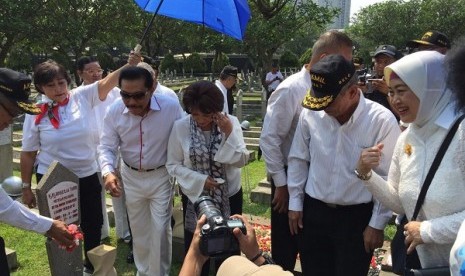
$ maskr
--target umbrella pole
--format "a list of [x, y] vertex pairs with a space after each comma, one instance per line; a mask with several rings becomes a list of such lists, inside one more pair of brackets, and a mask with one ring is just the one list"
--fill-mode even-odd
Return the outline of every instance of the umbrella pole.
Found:
[[155, 17], [158, 13], [161, 6], [164, 1], [165, 0], [160, 0], [160, 1], [154, 14], [149, 23], [146, 27], [143, 34], [142, 38], [140, 40], [139, 44], [136, 45], [135, 52], [140, 52], [140, 49], [143, 47], [141, 46], [149, 31], [154, 21]]

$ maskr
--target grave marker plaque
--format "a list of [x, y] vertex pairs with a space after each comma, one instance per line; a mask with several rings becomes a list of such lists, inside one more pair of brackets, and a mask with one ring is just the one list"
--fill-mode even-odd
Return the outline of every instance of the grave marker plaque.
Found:
[[[80, 221], [79, 192], [79, 180], [77, 176], [55, 160], [50, 166], [47, 172], [42, 178], [37, 187], [37, 196], [39, 212], [41, 215], [64, 221], [68, 224], [74, 224], [79, 225]], [[46, 246], [50, 268], [52, 276], [73, 275], [83, 275], [82, 252], [82, 241], [71, 253], [58, 247], [59, 244], [47, 237]]]

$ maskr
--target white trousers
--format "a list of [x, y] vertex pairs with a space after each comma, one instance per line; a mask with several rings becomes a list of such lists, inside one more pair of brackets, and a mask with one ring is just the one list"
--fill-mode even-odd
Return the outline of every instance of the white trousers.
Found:
[[133, 253], [138, 276], [168, 276], [170, 270], [172, 255], [172, 232], [171, 225], [173, 186], [169, 181], [169, 175], [165, 167], [149, 172], [139, 172], [122, 165], [121, 170], [122, 179], [125, 184], [126, 200], [126, 204], [132, 233], [133, 243]]
[[122, 190], [122, 195], [119, 197], [112, 197], [112, 202], [114, 214], [115, 222], [115, 228], [116, 236], [121, 239], [123, 239], [129, 236], [130, 236], [129, 226], [128, 221], [127, 211], [125, 203], [126, 195], [124, 188], [124, 184], [120, 182]]

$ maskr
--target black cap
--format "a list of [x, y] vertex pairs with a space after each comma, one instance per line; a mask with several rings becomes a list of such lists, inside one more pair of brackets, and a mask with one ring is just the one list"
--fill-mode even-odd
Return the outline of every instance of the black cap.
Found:
[[36, 114], [40, 113], [40, 109], [32, 102], [29, 99], [31, 91], [31, 78], [25, 74], [6, 68], [0, 68], [0, 93], [13, 103], [17, 105], [21, 110], [29, 114]]
[[346, 60], [342, 55], [328, 55], [312, 66], [310, 71], [312, 86], [310, 90], [305, 97], [302, 103], [303, 107], [316, 111], [323, 110], [330, 105], [340, 92], [343, 87], [348, 83], [355, 73], [355, 68], [353, 62]]
[[391, 45], [381, 45], [379, 46], [378, 46], [373, 55], [373, 57], [375, 57], [381, 54], [384, 54], [394, 58], [397, 58], [398, 54], [399, 54], [395, 46]]
[[407, 47], [414, 48], [420, 47], [418, 46], [420, 45], [429, 45], [441, 47], [445, 47], [449, 49], [451, 45], [449, 38], [444, 34], [440, 32], [436, 31], [429, 31], [424, 34], [420, 40], [412, 40], [407, 43]]

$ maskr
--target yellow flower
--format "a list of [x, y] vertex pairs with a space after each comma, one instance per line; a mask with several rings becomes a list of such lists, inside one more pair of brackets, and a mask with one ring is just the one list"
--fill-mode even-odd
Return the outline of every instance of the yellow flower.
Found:
[[404, 151], [409, 157], [412, 153], [412, 146], [409, 144], [405, 144]]

